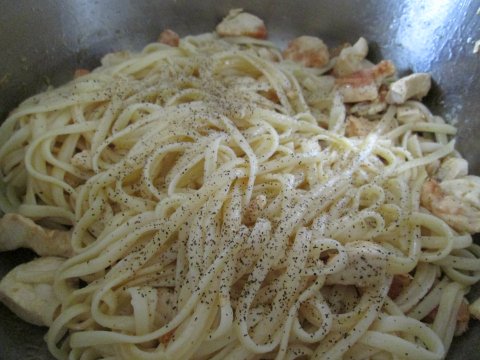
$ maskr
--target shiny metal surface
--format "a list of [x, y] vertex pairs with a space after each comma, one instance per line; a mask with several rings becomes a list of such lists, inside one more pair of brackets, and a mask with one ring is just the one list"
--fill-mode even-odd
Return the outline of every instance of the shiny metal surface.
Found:
[[[413, 71], [432, 71], [436, 86], [427, 100], [434, 111], [457, 123], [459, 128], [457, 147], [467, 159], [474, 173], [480, 174], [480, 144], [477, 138], [480, 134], [480, 54], [473, 54], [474, 42], [480, 39], [480, 15], [476, 15], [480, 2], [475, 0], [399, 0], [261, 1], [205, 0], [199, 1], [177, 0], [77, 0], [73, 1], [49, 0], [0, 0], [0, 120], [23, 99], [46, 88], [48, 84], [58, 85], [70, 79], [76, 67], [91, 68], [99, 64], [100, 57], [110, 51], [124, 49], [137, 49], [154, 40], [164, 28], [169, 27], [184, 35], [210, 31], [230, 8], [241, 7], [256, 14], [265, 20], [272, 39], [282, 44], [292, 37], [302, 34], [318, 35], [330, 44], [356, 40], [361, 34], [371, 42], [371, 59], [387, 58], [394, 61], [402, 73]], [[0, 304], [0, 359], [50, 359], [43, 341], [45, 329], [24, 324]], [[455, 340], [448, 359], [479, 359], [480, 323], [472, 321], [470, 330], [466, 336]], [[0, 276], [32, 255], [25, 251], [0, 254]], [[480, 296], [478, 285], [474, 292]]]

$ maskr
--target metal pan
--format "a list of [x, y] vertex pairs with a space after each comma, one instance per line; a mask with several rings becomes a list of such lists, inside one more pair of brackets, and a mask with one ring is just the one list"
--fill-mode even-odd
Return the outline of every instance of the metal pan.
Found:
[[[125, 49], [139, 49], [148, 42], [154, 41], [163, 29], [169, 27], [183, 35], [212, 31], [220, 19], [232, 8], [241, 7], [261, 17], [266, 23], [272, 40], [282, 44], [292, 37], [304, 34], [317, 35], [331, 45], [347, 41], [353, 42], [360, 36], [366, 37], [371, 43], [370, 57], [374, 60], [384, 58], [393, 60], [402, 73], [414, 71], [432, 72], [435, 85], [427, 100], [431, 108], [449, 121], [455, 121], [459, 129], [457, 147], [470, 163], [471, 173], [480, 174], [480, 142], [476, 139], [480, 133], [480, 80], [480, 54], [473, 54], [474, 42], [480, 39], [480, 15], [476, 15], [480, 3], [474, 0], [343, 0], [279, 1], [259, 0], [255, 1], [213, 0], [192, 1], [184, 0], [80, 0], [72, 1], [50, 0], [37, 1], [33, 0], [0, 0], [0, 120], [23, 99], [46, 88], [49, 84], [58, 85], [69, 80], [77, 67], [90, 68], [97, 66], [102, 55], [111, 51]], [[0, 304], [0, 359], [51, 359], [43, 340], [46, 329], [25, 324]], [[479, 355], [480, 323], [472, 321], [470, 330], [465, 336], [455, 339], [448, 359], [477, 359]], [[7, 273], [12, 267], [32, 257], [30, 252], [19, 251], [0, 254], [0, 277]], [[471, 292], [472, 297], [480, 296], [480, 286]]]

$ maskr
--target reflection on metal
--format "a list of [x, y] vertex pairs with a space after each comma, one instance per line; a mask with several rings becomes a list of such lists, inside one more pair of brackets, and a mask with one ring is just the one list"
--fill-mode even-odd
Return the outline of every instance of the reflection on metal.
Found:
[[[438, 1], [420, 2], [408, 2], [399, 15], [397, 21], [398, 25], [394, 39], [400, 47], [404, 48], [404, 56], [410, 56], [416, 60], [414, 66], [421, 71], [429, 70], [433, 62], [438, 61], [440, 56], [445, 56], [448, 60], [453, 57], [453, 49], [448, 47], [449, 37], [446, 37], [444, 27], [448, 23], [448, 31], [453, 34], [457, 31], [459, 24], [453, 23], [449, 24], [449, 18], [454, 11], [460, 11], [465, 4], [457, 4], [456, 2], [448, 0], [436, 0]], [[448, 54], [444, 54], [444, 50], [450, 51]]]

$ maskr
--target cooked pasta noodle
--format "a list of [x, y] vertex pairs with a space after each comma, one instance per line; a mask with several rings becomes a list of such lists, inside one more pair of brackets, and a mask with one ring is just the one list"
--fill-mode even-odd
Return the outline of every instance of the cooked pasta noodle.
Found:
[[[243, 36], [222, 37], [214, 33], [182, 38], [177, 47], [153, 42], [138, 53], [123, 52], [107, 55], [99, 68], [58, 88], [48, 90], [23, 102], [4, 122], [0, 131], [1, 207], [5, 213], [15, 213], [62, 232], [71, 229], [70, 243], [74, 255], [64, 260], [50, 279], [59, 306], [46, 337], [49, 349], [57, 359], [297, 359], [442, 359], [450, 346], [468, 287], [480, 279], [480, 247], [472, 243], [471, 232], [455, 226], [434, 207], [427, 206], [429, 197], [446, 194], [426, 188], [446, 159], [461, 159], [454, 147], [455, 128], [433, 115], [418, 101], [411, 99], [401, 104], [386, 103], [382, 94], [393, 80], [393, 74], [377, 81], [378, 99], [347, 104], [335, 81], [335, 67], [341, 56], [333, 57], [322, 67], [311, 67], [282, 57], [282, 53], [270, 42]], [[365, 134], [350, 127], [360, 118], [370, 128]], [[366, 65], [355, 74], [364, 75], [374, 64]], [[464, 210], [448, 215], [469, 217]], [[402, 279], [406, 282], [393, 294]], [[33, 274], [22, 277], [28, 283]]]

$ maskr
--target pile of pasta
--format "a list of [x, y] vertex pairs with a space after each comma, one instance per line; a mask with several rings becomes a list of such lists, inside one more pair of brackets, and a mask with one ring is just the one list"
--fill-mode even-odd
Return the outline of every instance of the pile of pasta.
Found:
[[480, 247], [472, 243], [472, 234], [480, 231], [480, 179], [468, 174], [468, 165], [454, 147], [455, 128], [430, 112], [420, 101], [430, 89], [430, 74], [411, 74], [398, 80], [394, 64], [385, 60], [375, 64], [366, 59], [368, 48], [365, 38], [330, 50], [318, 37], [304, 36], [292, 40], [283, 52], [266, 39], [267, 31], [261, 18], [235, 9], [211, 33], [181, 38], [169, 29], [140, 52], [109, 53], [94, 71], [78, 70], [73, 81], [27, 99], [7, 117], [0, 130], [0, 205], [5, 215], [0, 221], [0, 251], [29, 247], [41, 256], [12, 270], [0, 283], [0, 299], [23, 319], [49, 328], [46, 338], [50, 352], [58, 359], [440, 359], [445, 357], [454, 335], [466, 331], [471, 314], [480, 316], [480, 304], [469, 305], [465, 296], [480, 277]]

